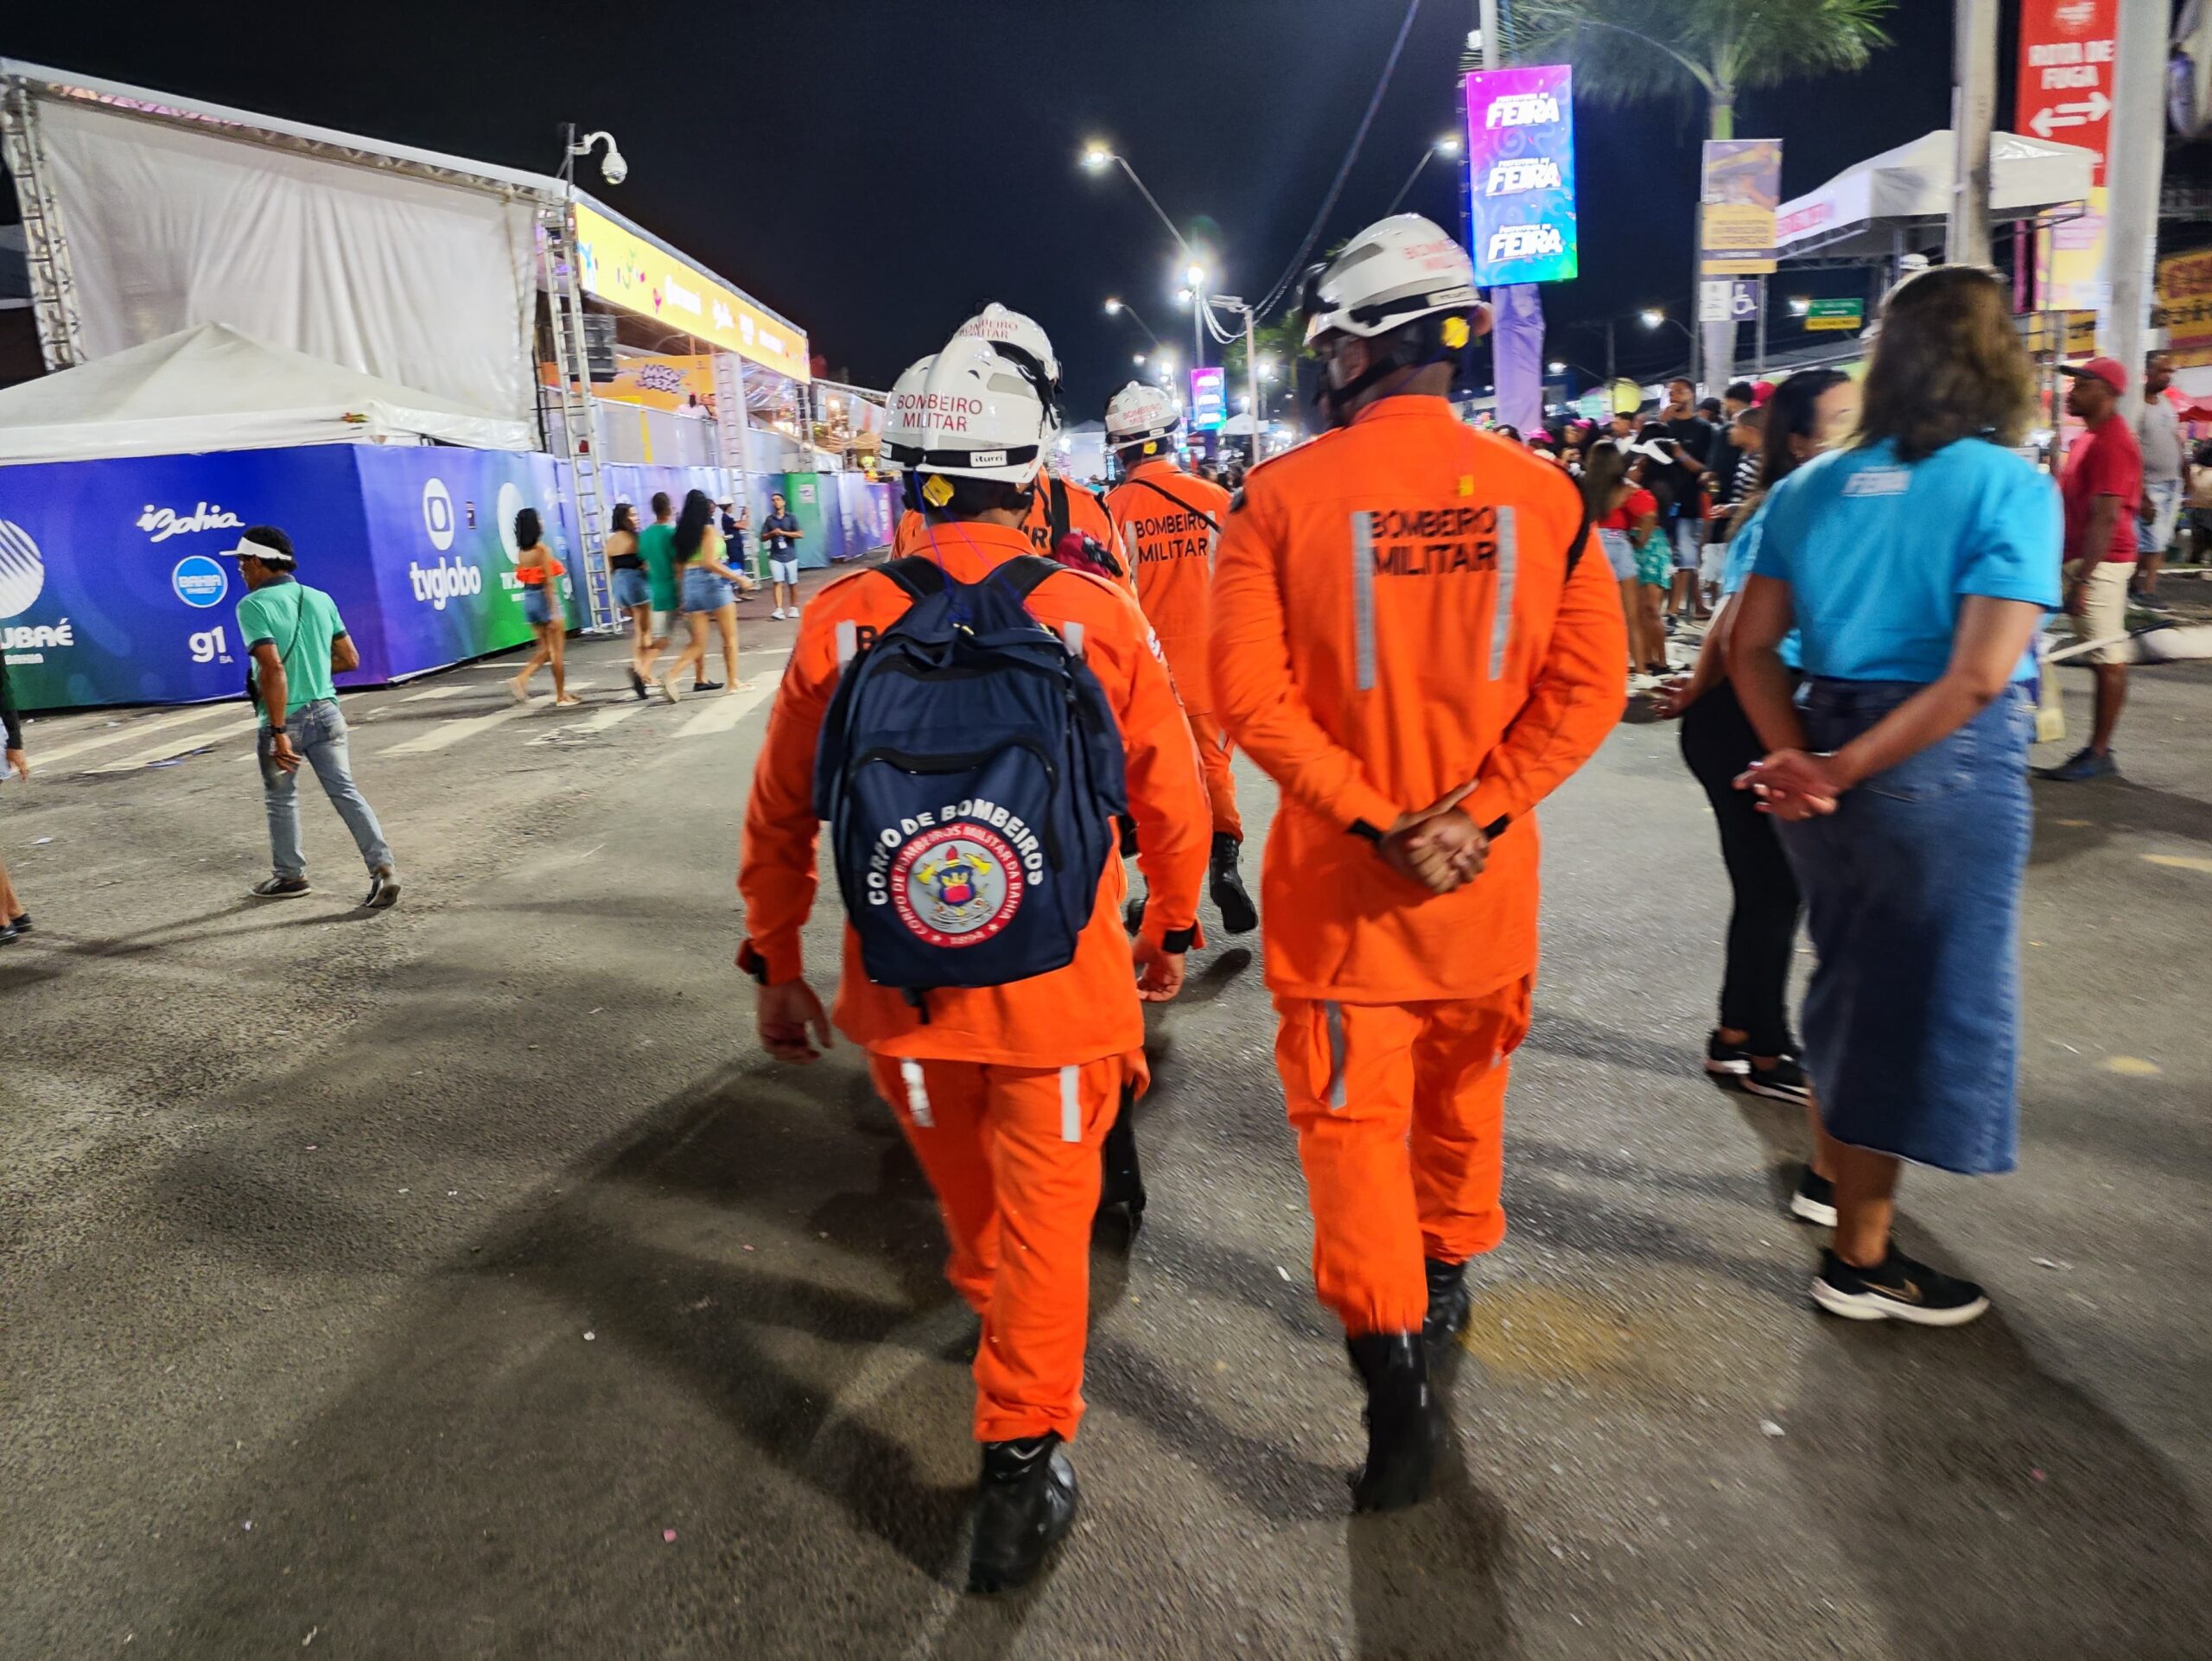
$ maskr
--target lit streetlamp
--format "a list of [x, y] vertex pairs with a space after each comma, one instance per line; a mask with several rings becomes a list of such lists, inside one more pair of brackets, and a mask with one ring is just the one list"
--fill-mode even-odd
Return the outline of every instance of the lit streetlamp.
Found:
[[1385, 218], [1393, 214], [1431, 160], [1438, 157], [1456, 158], [1461, 152], [1462, 142], [1458, 135], [1447, 133], [1438, 139], [1422, 153], [1386, 209]]

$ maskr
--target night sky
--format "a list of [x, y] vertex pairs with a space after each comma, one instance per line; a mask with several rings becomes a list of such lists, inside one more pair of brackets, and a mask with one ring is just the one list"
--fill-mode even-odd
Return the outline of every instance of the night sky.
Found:
[[[565, 6], [380, 0], [317, 22], [300, 7], [17, 6], [0, 48], [13, 56], [517, 167], [553, 171], [561, 120], [613, 130], [632, 164], [626, 184], [590, 189], [803, 324], [831, 368], [880, 388], [982, 301], [996, 298], [1039, 318], [1063, 355], [1071, 420], [1093, 417], [1147, 343], [1132, 322], [1103, 315], [1104, 296], [1123, 296], [1189, 361], [1190, 319], [1172, 297], [1178, 262], [1164, 232], [1118, 172], [1094, 177], [1076, 165], [1084, 139], [1103, 137], [1129, 158], [1179, 223], [1205, 218], [1222, 256], [1222, 288], [1256, 297], [1287, 264], [1344, 152], [1404, 11], [1403, 0], [808, 0]], [[1621, 369], [1653, 373], [1680, 361], [1680, 336], [1649, 336], [1632, 320], [1645, 304], [1687, 315], [1700, 113], [1671, 107], [1603, 109], [1584, 99], [1578, 108], [1583, 277], [1546, 290], [1552, 355], [1602, 366], [1603, 335], [1560, 325], [1618, 314]], [[1785, 194], [1799, 194], [1862, 157], [1948, 124], [1950, 5], [1906, 0], [1890, 25], [1898, 41], [1863, 74], [1751, 93], [1738, 110], [1738, 134], [1785, 138]], [[1427, 0], [1321, 246], [1377, 217], [1425, 146], [1455, 124], [1457, 60], [1474, 0]], [[1406, 205], [1456, 226], [1458, 187], [1446, 168], [1432, 164]], [[1848, 278], [1791, 283], [1792, 292], [1863, 292]]]

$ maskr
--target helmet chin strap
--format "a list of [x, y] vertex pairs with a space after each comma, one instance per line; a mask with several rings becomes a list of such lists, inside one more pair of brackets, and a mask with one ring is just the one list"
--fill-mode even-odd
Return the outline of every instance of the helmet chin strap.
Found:
[[1315, 405], [1325, 406], [1329, 419], [1335, 427], [1348, 424], [1351, 413], [1347, 407], [1370, 388], [1395, 374], [1408, 379], [1433, 363], [1449, 361], [1449, 353], [1433, 354], [1410, 363], [1399, 362], [1395, 353], [1376, 363], [1340, 387], [1331, 385], [1325, 372], [1313, 398]]

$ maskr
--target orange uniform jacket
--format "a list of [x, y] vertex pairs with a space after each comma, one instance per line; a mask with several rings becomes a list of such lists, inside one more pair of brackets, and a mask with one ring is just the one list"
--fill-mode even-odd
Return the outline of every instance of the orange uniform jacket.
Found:
[[[880, 1054], [1033, 1067], [1070, 1066], [1141, 1049], [1144, 1032], [1130, 946], [1120, 920], [1125, 885], [1121, 860], [1109, 858], [1073, 962], [1058, 971], [996, 988], [939, 989], [927, 993], [927, 1023], [898, 990], [868, 980], [855, 934], [848, 926], [835, 1019], [849, 1038]], [[1084, 654], [1114, 710], [1125, 747], [1128, 794], [1150, 895], [1143, 932], [1154, 943], [1192, 927], [1209, 854], [1210, 818], [1187, 724], [1141, 615], [1127, 593], [1099, 577], [1065, 570], [1045, 580], [1028, 597], [1029, 611], [1046, 626], [1083, 625]], [[897, 620], [911, 603], [906, 592], [882, 573], [865, 570], [823, 589], [807, 607], [774, 703], [746, 818], [739, 881], [752, 944], [775, 983], [802, 974], [800, 931], [816, 896], [817, 825], [811, 802], [817, 735], [839, 677], [836, 636], [841, 622], [877, 631]], [[1033, 549], [1021, 530], [965, 522], [936, 525], [932, 544], [949, 576], [966, 582]]]
[[[1625, 628], [1616, 585], [1603, 555], [1582, 558], [1567, 581], [1568, 553], [1586, 535], [1577, 489], [1559, 468], [1460, 423], [1443, 398], [1399, 396], [1370, 404], [1351, 424], [1254, 469], [1229, 517], [1217, 557], [1210, 666], [1214, 712], [1232, 739], [1281, 785], [1283, 798], [1266, 850], [1262, 902], [1268, 985], [1284, 996], [1363, 1003], [1476, 997], [1535, 971], [1540, 843], [1530, 810], [1596, 751], [1625, 704]], [[1384, 866], [1367, 836], [1472, 780], [1465, 808], [1478, 825], [1510, 815], [1482, 875], [1449, 894], [1433, 897]]]
[[1156, 633], [1185, 707], [1195, 713], [1211, 713], [1205, 662], [1210, 627], [1212, 563], [1219, 527], [1226, 522], [1230, 497], [1222, 487], [1182, 470], [1165, 458], [1141, 462], [1105, 500], [1118, 533], [1117, 550], [1135, 576], [1139, 601]]

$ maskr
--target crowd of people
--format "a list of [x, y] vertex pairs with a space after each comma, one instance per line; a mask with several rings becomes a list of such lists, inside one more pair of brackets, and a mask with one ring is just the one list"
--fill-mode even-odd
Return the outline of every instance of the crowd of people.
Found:
[[[1133, 382], [1105, 412], [1122, 480], [1103, 503], [1052, 474], [1058, 366], [1033, 321], [995, 305], [899, 379], [884, 444], [907, 498], [893, 562], [831, 583], [807, 606], [756, 773], [739, 872], [762, 1044], [779, 1059], [810, 1062], [845, 1032], [936, 1188], [951, 1244], [948, 1277], [979, 1317], [975, 1433], [982, 1448], [969, 1586], [993, 1592], [1028, 1580], [1073, 1516], [1089, 1225], [1102, 1206], [1143, 1207], [1127, 1114], [1147, 1083], [1142, 1009], [1179, 992], [1206, 879], [1225, 932], [1259, 926], [1280, 1075], [1314, 1219], [1313, 1275], [1369, 1398], [1355, 1507], [1392, 1510], [1427, 1492], [1440, 1437], [1434, 1392], [1470, 1307], [1465, 1267], [1503, 1237], [1502, 1121], [1511, 1057], [1529, 1024], [1536, 957], [1537, 805], [1598, 749], [1644, 675], [1713, 809], [1735, 905], [1707, 1067], [1719, 1081], [1807, 1115], [1808, 1156], [1787, 1209], [1831, 1233], [1809, 1284], [1816, 1305], [1846, 1318], [1956, 1326], [1987, 1308], [1981, 1288], [1905, 1256], [1890, 1228], [1903, 1161], [1978, 1174], [2012, 1167], [2018, 1028], [2016, 920], [2027, 843], [2033, 637], [2061, 601], [2061, 493], [2019, 450], [2035, 398], [2000, 283], [1965, 267], [1916, 274], [1891, 294], [1866, 379], [1810, 371], [1698, 406], [1679, 382], [1656, 418], [1535, 446], [1470, 428], [1447, 401], [1454, 358], [1488, 319], [1453, 239], [1411, 214], [1371, 226], [1313, 278], [1306, 321], [1332, 430], [1222, 487], [1178, 462], [1173, 404]], [[826, 821], [848, 920], [834, 1019], [807, 982], [801, 940]], [[1256, 907], [1242, 890], [1234, 747], [1281, 790]], [[1693, 672], [1665, 678], [1668, 627], [1707, 624]], [[1796, 1037], [1789, 971], [1802, 920], [1817, 952]], [[1134, 900], [1114, 839], [1086, 833], [1086, 812], [1116, 824], [1145, 887]], [[1042, 703], [991, 689], [1001, 678], [1062, 689]]]
[[[2120, 366], [2097, 359], [2071, 372], [2087, 433], [2057, 485], [2019, 451], [2037, 401], [2001, 282], [1967, 266], [1920, 271], [1891, 292], [1865, 378], [1813, 369], [1699, 404], [1679, 380], [1656, 417], [1532, 445], [1470, 427], [1447, 398], [1457, 358], [1487, 320], [1465, 250], [1426, 219], [1402, 214], [1371, 225], [1309, 280], [1306, 319], [1331, 431], [1230, 481], [1183, 466], [1168, 397], [1133, 382], [1104, 410], [1121, 482], [1103, 500], [1047, 466], [1060, 425], [1058, 361], [1033, 319], [992, 304], [899, 379], [882, 446], [906, 500], [892, 558], [797, 598], [796, 521], [779, 497], [762, 525], [778, 608], [800, 620], [753, 778], [738, 875], [761, 1044], [780, 1060], [812, 1062], [833, 1041], [802, 949], [825, 827], [846, 918], [834, 1014], [935, 1190], [951, 1246], [947, 1278], [978, 1317], [974, 1434], [982, 1447], [969, 1584], [991, 1593], [1027, 1581], [1072, 1521], [1093, 1218], [1146, 1206], [1129, 1112], [1149, 1083], [1143, 1008], [1178, 996], [1207, 896], [1224, 934], [1259, 930], [1281, 1080], [1314, 1222], [1313, 1278], [1368, 1396], [1356, 1508], [1395, 1510], [1426, 1497], [1440, 1454], [1443, 1365], [1471, 1312], [1465, 1266], [1504, 1238], [1502, 1127], [1512, 1057], [1530, 1026], [1537, 958], [1538, 805], [1597, 752], [1638, 685], [1652, 691], [1713, 811], [1733, 902], [1707, 1070], [1726, 1085], [1805, 1114], [1808, 1153], [1788, 1212], [1828, 1231], [1809, 1295], [1836, 1316], [1953, 1327], [1988, 1308], [1980, 1287], [1905, 1256], [1891, 1228], [1902, 1164], [1995, 1174], [2015, 1161], [2018, 907], [2028, 847], [2037, 634], [2063, 604], [2094, 650], [2134, 580], [2138, 510], [2170, 531], [2184, 491], [2150, 490]], [[378, 908], [399, 897], [395, 858], [351, 771], [332, 678], [353, 656], [342, 619], [276, 527], [252, 526], [236, 547], [275, 870], [257, 895], [304, 894], [295, 775], [310, 765], [355, 838]], [[632, 690], [676, 698], [718, 635], [733, 692], [743, 523], [699, 492], [617, 512], [606, 551], [635, 635]], [[520, 699], [541, 665], [567, 703], [559, 563], [528, 508], [512, 527], [536, 646], [512, 687]], [[1243, 885], [1236, 748], [1279, 787], [1257, 904]], [[2101, 770], [2124, 690], [2100, 660], [2094, 754]], [[1796, 1034], [1788, 982], [1801, 922], [1817, 955]], [[1706, 624], [1691, 672], [1670, 674], [1668, 632]], [[30, 923], [0, 870], [0, 941]], [[9, 768], [29, 771], [1, 667]]]

